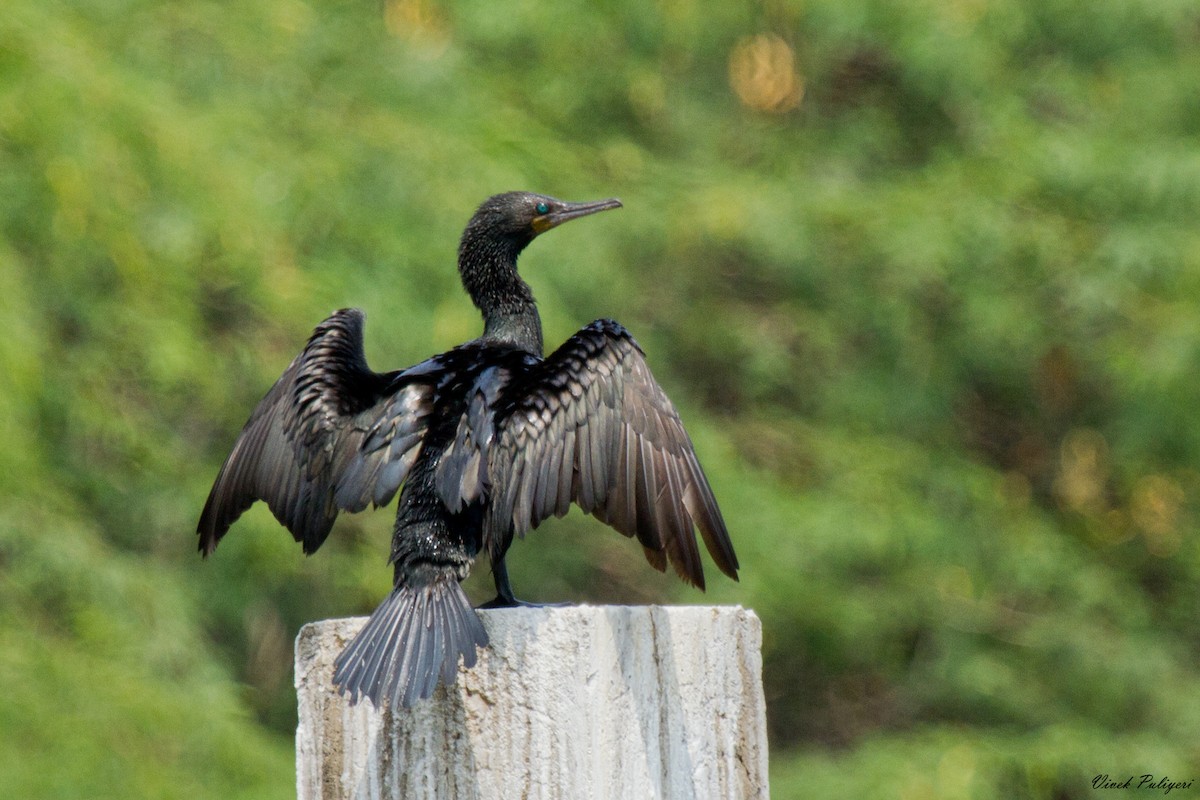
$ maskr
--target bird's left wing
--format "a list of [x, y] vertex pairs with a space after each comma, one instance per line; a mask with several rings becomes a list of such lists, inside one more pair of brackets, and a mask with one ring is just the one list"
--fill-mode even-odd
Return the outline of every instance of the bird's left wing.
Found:
[[360, 511], [370, 503], [385, 505], [399, 487], [420, 450], [433, 395], [436, 364], [429, 362], [403, 372], [380, 374], [368, 369], [363, 352], [363, 314], [355, 308], [336, 312], [317, 327], [302, 353], [296, 358], [255, 409], [216, 478], [198, 525], [201, 552], [210, 554], [235, 520], [257, 500], [264, 500], [279, 521], [288, 528], [307, 553], [313, 553], [327, 537], [339, 510]]
[[725, 574], [736, 579], [738, 564], [722, 517], [689, 438], [674, 407], [652, 375], [635, 340], [622, 326], [610, 320], [599, 320], [583, 328], [528, 374], [528, 380], [511, 381], [495, 403], [495, 440], [488, 449], [488, 469], [493, 501], [488, 535], [494, 537], [507, 529], [521, 535], [551, 515], [564, 516], [572, 502], [627, 536], [637, 536], [651, 565], [663, 571], [668, 560], [682, 578], [703, 589], [704, 576], [692, 526], [698, 529], [715, 563]]

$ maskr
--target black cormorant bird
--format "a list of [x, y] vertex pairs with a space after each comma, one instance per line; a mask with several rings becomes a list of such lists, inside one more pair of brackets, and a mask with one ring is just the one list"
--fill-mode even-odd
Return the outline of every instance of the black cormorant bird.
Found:
[[668, 562], [684, 580], [703, 589], [704, 579], [693, 526], [697, 527], [718, 569], [736, 580], [738, 565], [722, 516], [675, 408], [651, 374], [639, 345], [621, 325], [603, 318], [587, 325], [545, 359], [540, 319], [531, 290], [516, 272], [517, 256], [536, 236], [566, 221], [622, 205], [616, 199], [573, 204], [533, 193], [511, 192], [490, 197], [477, 210], [463, 234], [458, 255], [462, 283], [485, 320], [481, 337], [405, 370], [380, 374], [368, 369], [363, 352], [363, 312], [353, 309], [339, 310], [318, 326], [305, 347], [252, 413], [216, 479], [198, 525], [201, 553], [209, 555], [235, 520], [256, 500], [263, 500], [309, 555], [324, 542], [338, 513], [385, 505], [400, 491], [389, 564], [394, 564], [394, 589], [337, 659], [333, 683], [354, 702], [368, 696], [374, 705], [408, 706], [455, 679], [460, 656], [469, 668], [488, 637], [460, 585], [481, 550], [489, 557], [498, 595], [488, 606], [516, 606], [504, 559], [512, 540], [549, 518], [566, 514], [572, 502], [628, 537], [637, 536], [651, 565], [663, 572]]

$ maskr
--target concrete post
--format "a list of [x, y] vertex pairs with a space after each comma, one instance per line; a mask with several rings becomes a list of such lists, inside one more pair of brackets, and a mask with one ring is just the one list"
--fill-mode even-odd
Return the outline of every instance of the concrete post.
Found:
[[334, 659], [366, 618], [321, 621], [303, 627], [296, 641], [296, 683], [299, 699], [297, 742], [298, 793], [300, 800], [423, 798], [482, 799], [681, 798], [768, 798], [765, 706], [761, 683], [761, 626], [754, 612], [736, 607], [577, 607], [489, 610], [480, 612], [492, 642], [471, 670], [460, 670], [458, 684], [407, 711], [377, 713], [367, 701], [352, 707], [330, 687]]

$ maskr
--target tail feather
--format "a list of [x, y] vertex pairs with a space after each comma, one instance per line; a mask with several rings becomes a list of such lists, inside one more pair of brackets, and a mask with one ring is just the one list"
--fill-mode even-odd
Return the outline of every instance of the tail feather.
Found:
[[366, 624], [335, 661], [334, 685], [355, 704], [362, 696], [368, 698], [377, 709], [386, 701], [392, 708], [409, 707], [418, 700], [430, 697], [439, 682], [449, 685], [455, 681], [460, 655], [466, 668], [473, 666], [477, 659], [476, 648], [488, 644], [487, 634], [456, 579], [446, 578], [426, 586], [397, 587], [374, 612]]

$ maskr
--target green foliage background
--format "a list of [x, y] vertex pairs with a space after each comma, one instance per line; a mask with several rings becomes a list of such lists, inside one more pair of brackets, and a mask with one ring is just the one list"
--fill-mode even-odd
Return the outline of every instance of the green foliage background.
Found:
[[[368, 310], [368, 355], [378, 370], [402, 367], [478, 334], [479, 318], [456, 283], [454, 247], [473, 206], [492, 192], [525, 187], [577, 200], [618, 194], [627, 207], [551, 234], [522, 257], [553, 343], [600, 315], [632, 328], [690, 426], [745, 565], [740, 585], [715, 577], [706, 598], [648, 569], [628, 542], [576, 514], [515, 545], [514, 582], [532, 600], [743, 603], [763, 617], [774, 797], [1087, 798], [1094, 774], [1200, 777], [1200, 539], [1196, 537], [1200, 442], [1195, 380], [1200, 358], [1200, 11], [1184, 0], [1055, 0], [647, 2], [197, 2], [9, 0], [0, 19], [0, 796], [281, 798], [293, 795], [291, 639], [305, 620], [368, 612], [387, 589], [388, 512], [343, 519], [323, 551], [307, 560], [261, 507], [247, 515], [209, 563], [194, 555], [193, 526], [213, 475], [250, 409], [329, 310], [351, 304]], [[470, 589], [483, 600], [489, 578], [481, 568]]]

